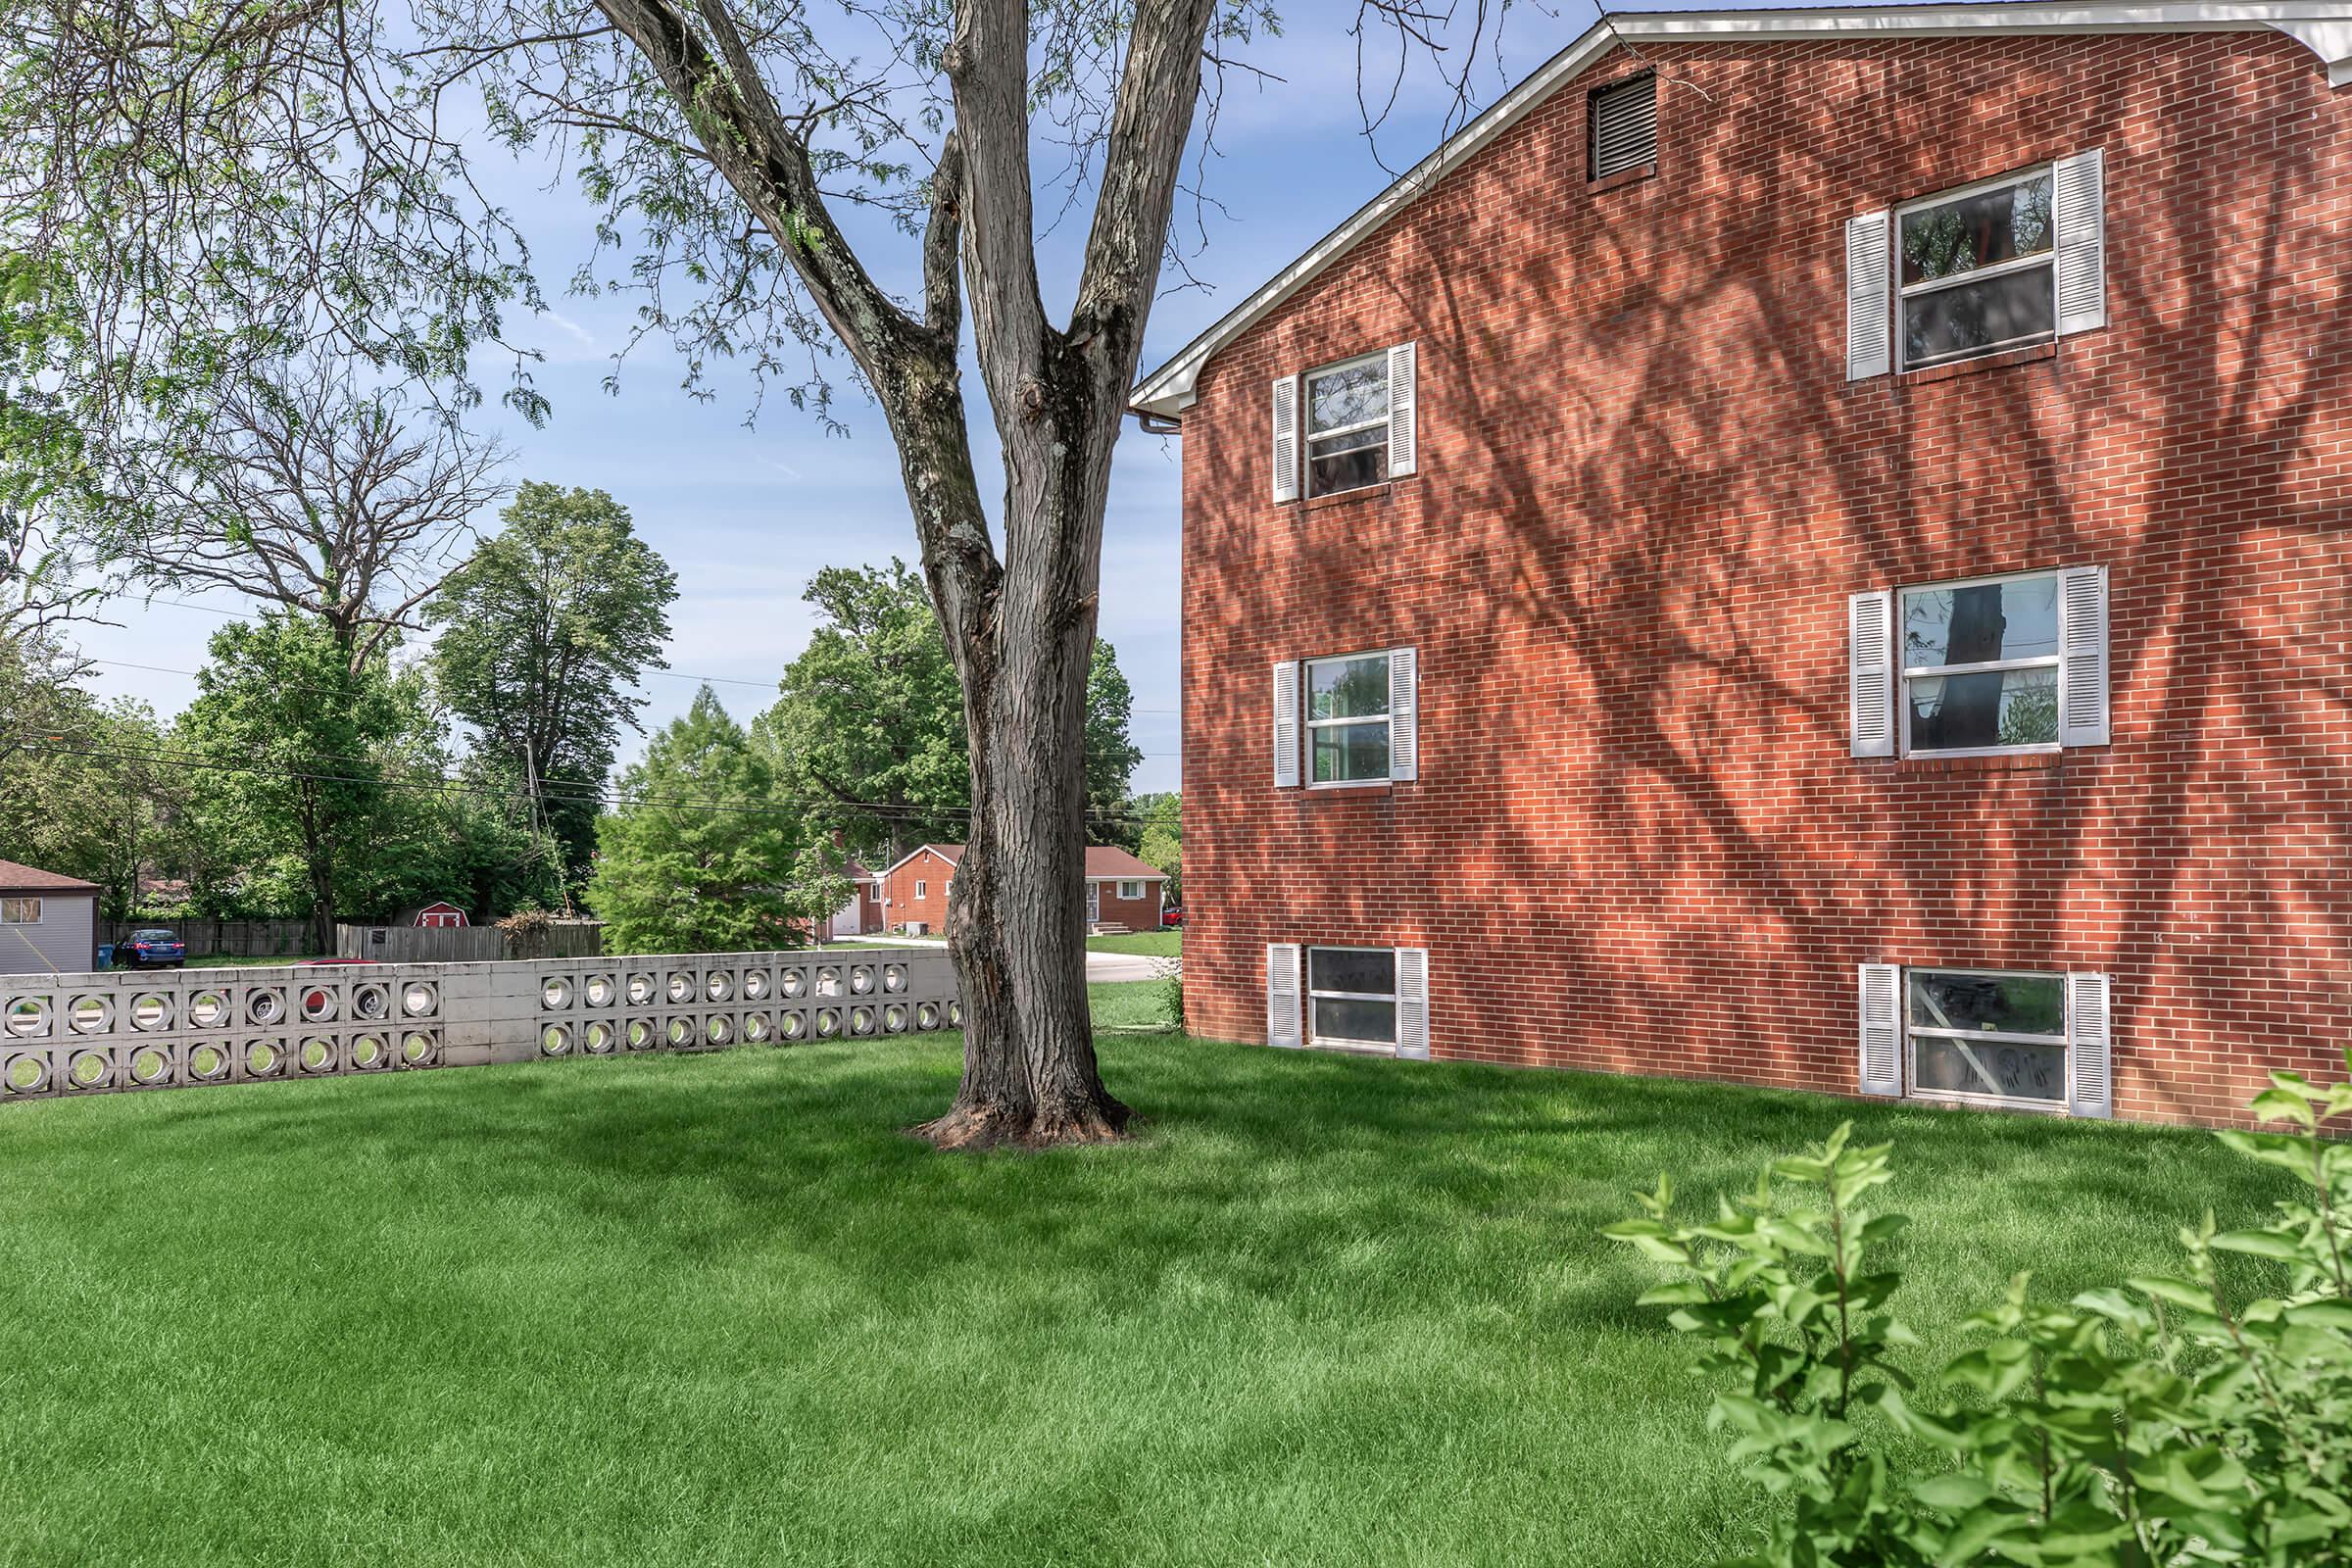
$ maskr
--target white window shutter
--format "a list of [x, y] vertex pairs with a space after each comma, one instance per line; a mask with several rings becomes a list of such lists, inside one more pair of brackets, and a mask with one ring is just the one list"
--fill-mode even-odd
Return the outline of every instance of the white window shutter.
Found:
[[1277, 377], [1272, 384], [1272, 442], [1271, 455], [1272, 476], [1272, 499], [1277, 502], [1295, 501], [1298, 498], [1299, 474], [1298, 432], [1298, 388], [1296, 376]]
[[2067, 1009], [2069, 1044], [2069, 1109], [2074, 1116], [2107, 1119], [2113, 1116], [2111, 1078], [2110, 1024], [2110, 981], [2105, 974], [2073, 973], [2067, 976]]
[[1299, 666], [1294, 660], [1273, 663], [1272, 684], [1272, 730], [1274, 785], [1278, 788], [1292, 788], [1299, 785], [1299, 690], [1298, 686]]
[[1417, 657], [1415, 649], [1403, 648], [1390, 651], [1390, 778], [1399, 781], [1417, 780], [1418, 740], [1417, 708]]
[[1301, 950], [1298, 944], [1269, 944], [1267, 950], [1267, 1044], [1274, 1047], [1297, 1048], [1302, 1046], [1299, 972]]
[[2056, 162], [2053, 182], [2056, 327], [2061, 335], [2105, 326], [2103, 151], [2094, 149]]
[[1390, 423], [1388, 476], [1393, 477], [1414, 473], [1417, 468], [1417, 347], [1410, 342], [1393, 347], [1388, 351], [1388, 380], [1390, 403]]
[[1397, 1056], [1427, 1060], [1430, 1056], [1428, 988], [1428, 954], [1426, 949], [1408, 948], [1396, 951]]
[[1846, 225], [1847, 327], [1847, 380], [1860, 380], [1887, 373], [1891, 368], [1890, 281], [1892, 265], [1889, 238], [1890, 213], [1884, 210], [1850, 219]]
[[1853, 595], [1849, 597], [1850, 755], [1857, 757], [1886, 757], [1894, 755], [1894, 673], [1891, 662], [1893, 593], [1884, 590]]
[[1866, 1095], [1899, 1097], [1903, 1091], [1900, 1041], [1900, 967], [1894, 964], [1867, 963], [1859, 965], [1859, 1091]]
[[2110, 739], [2107, 577], [2103, 566], [2063, 569], [2059, 574], [2062, 651], [2060, 742], [2067, 747], [2107, 745]]

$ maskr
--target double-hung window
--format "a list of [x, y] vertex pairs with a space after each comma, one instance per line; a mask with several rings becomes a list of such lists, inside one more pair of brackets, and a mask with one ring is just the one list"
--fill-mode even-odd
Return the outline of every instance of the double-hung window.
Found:
[[1391, 776], [1391, 654], [1385, 653], [1309, 662], [1306, 666], [1309, 781], [1317, 785], [1387, 781]]
[[1383, 483], [1387, 479], [1391, 416], [1387, 354], [1374, 354], [1306, 376], [1306, 442], [1307, 495], [1314, 497]]
[[2111, 1116], [2110, 982], [2104, 974], [1865, 963], [1860, 966], [1860, 1090], [1866, 1094], [2049, 1109], [2064, 1108], [2077, 1116]]
[[2055, 752], [2060, 749], [2109, 744], [2108, 573], [2100, 566], [2070, 567], [1925, 584], [1851, 595], [1848, 601], [1852, 754], [1857, 757], [1956, 757]]
[[1146, 884], [1139, 880], [1124, 880], [1117, 883], [1116, 897], [1122, 901], [1140, 901], [1146, 897]]
[[2058, 575], [2045, 573], [1902, 589], [1899, 634], [1904, 748], [1907, 755], [2048, 750], [2058, 747], [2061, 654]]
[[1376, 486], [1415, 471], [1417, 460], [1417, 349], [1407, 342], [1305, 372], [1277, 377], [1272, 385], [1272, 495], [1277, 502], [1298, 500], [1302, 476], [1307, 498], [1320, 497]]
[[914, 897], [918, 899], [928, 898], [928, 887], [927, 880], [918, 879], [914, 885]]
[[1847, 306], [1846, 348], [1848, 380], [1938, 367], [2040, 344], [2106, 324], [2103, 154], [2095, 149], [1849, 219], [1846, 224]]
[[1901, 321], [1902, 368], [1915, 369], [2049, 341], [2056, 329], [2054, 171], [2046, 167], [1897, 208], [1897, 260]]
[[1314, 1045], [1393, 1049], [1396, 1043], [1396, 953], [1388, 949], [1329, 948], [1308, 948], [1307, 956], [1309, 1042]]
[[0, 898], [0, 923], [15, 924], [27, 924], [40, 923], [42, 916], [42, 900], [36, 897]]

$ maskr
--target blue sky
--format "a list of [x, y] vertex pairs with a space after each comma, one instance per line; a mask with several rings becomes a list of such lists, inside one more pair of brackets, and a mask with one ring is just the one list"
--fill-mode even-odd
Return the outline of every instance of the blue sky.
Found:
[[[818, 567], [916, 555], [889, 436], [872, 407], [848, 397], [838, 407], [853, 433], [832, 437], [778, 399], [748, 428], [749, 385], [720, 379], [710, 403], [685, 395], [676, 360], [649, 341], [619, 366], [616, 395], [602, 388], [633, 316], [629, 298], [573, 298], [560, 289], [590, 251], [591, 210], [568, 186], [548, 189], [549, 169], [485, 151], [481, 171], [527, 236], [553, 310], [516, 323], [518, 338], [547, 355], [535, 375], [556, 409], [545, 428], [491, 418], [515, 455], [512, 476], [607, 490], [632, 510], [638, 529], [679, 573], [668, 672], [647, 678], [649, 726], [681, 713], [703, 677], [743, 719], [771, 702], [778, 672], [804, 645], [813, 621], [800, 592]], [[1164, 293], [1153, 309], [1142, 368], [1152, 368], [1386, 185], [1437, 140], [1448, 101], [1426, 65], [1407, 72], [1396, 110], [1371, 144], [1361, 130], [1352, 2], [1284, 7], [1285, 36], [1256, 43], [1247, 58], [1284, 79], [1255, 86], [1238, 74], [1230, 83], [1207, 174], [1206, 242], [1190, 269], [1207, 286]], [[1100, 620], [1135, 689], [1139, 791], [1179, 787], [1179, 441], [1146, 435], [1130, 423], [1118, 449], [1108, 506]], [[230, 594], [211, 594], [197, 608], [121, 601], [109, 612], [122, 626], [92, 628], [81, 639], [102, 694], [137, 696], [169, 715], [190, 699], [207, 638], [242, 605]], [[1482, 50], [1474, 89], [1484, 105], [1593, 23], [1590, 5], [1572, 0], [1555, 14], [1520, 3]], [[1073, 218], [1041, 253], [1049, 311], [1064, 312], [1085, 223]], [[910, 288], [911, 241], [886, 233], [857, 236], [886, 287]], [[984, 492], [999, 492], [994, 448], [980, 452]], [[1198, 243], [1190, 203], [1177, 222]]]

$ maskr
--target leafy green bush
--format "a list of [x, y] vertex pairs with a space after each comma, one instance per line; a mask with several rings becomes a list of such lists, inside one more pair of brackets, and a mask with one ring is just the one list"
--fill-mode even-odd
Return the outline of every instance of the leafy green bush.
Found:
[[[1869, 1266], [1868, 1251], [1903, 1229], [1902, 1215], [1870, 1212], [1864, 1200], [1891, 1179], [1890, 1146], [1854, 1147], [1846, 1126], [1803, 1155], [1774, 1161], [1752, 1192], [1697, 1225], [1675, 1220], [1671, 1181], [1641, 1200], [1646, 1214], [1607, 1232], [1681, 1273], [1641, 1299], [1671, 1307], [1670, 1324], [1707, 1346], [1700, 1370], [1735, 1381], [1716, 1396], [1709, 1424], [1736, 1437], [1728, 1456], [1788, 1502], [1756, 1565], [1963, 1565], [2352, 1564], [2352, 1146], [2328, 1139], [2352, 1115], [2352, 1083], [2317, 1089], [2295, 1074], [2276, 1073], [2251, 1109], [2293, 1131], [2218, 1133], [2240, 1154], [2295, 1172], [2310, 1188], [2260, 1229], [2220, 1232], [2211, 1214], [2180, 1237], [2187, 1256], [2180, 1277], [2137, 1277], [2057, 1306], [2033, 1303], [2026, 1275], [1965, 1327], [1981, 1341], [1942, 1369], [1943, 1397], [1918, 1396], [1893, 1356], [1917, 1341], [1886, 1308], [1901, 1277]], [[2274, 1260], [2285, 1269], [2285, 1294], [2233, 1305], [2215, 1259], [2225, 1251]], [[1893, 1470], [1879, 1450], [1899, 1434], [1948, 1455], [1949, 1467], [1917, 1479]]]

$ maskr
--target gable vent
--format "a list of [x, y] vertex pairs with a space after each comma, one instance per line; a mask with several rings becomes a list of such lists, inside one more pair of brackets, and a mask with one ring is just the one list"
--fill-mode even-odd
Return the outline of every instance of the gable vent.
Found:
[[1656, 78], [1653, 73], [1644, 73], [1594, 90], [1589, 100], [1590, 143], [1589, 179], [1597, 180], [1622, 172], [1654, 163], [1656, 156]]

